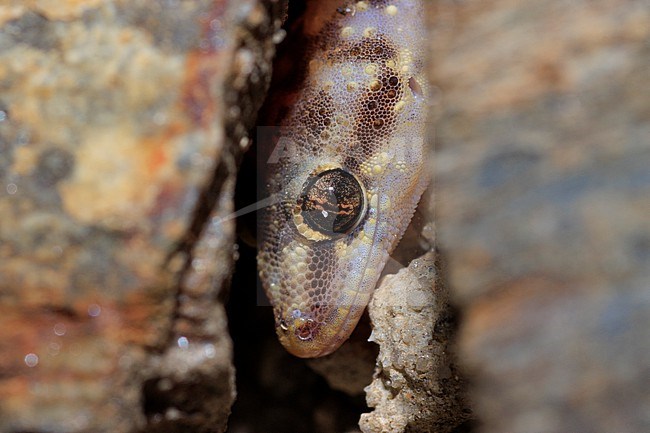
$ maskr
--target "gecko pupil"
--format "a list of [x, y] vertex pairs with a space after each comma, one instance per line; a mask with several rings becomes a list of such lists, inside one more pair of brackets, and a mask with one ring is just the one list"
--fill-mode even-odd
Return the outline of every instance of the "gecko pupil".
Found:
[[347, 233], [356, 227], [363, 216], [365, 209], [364, 191], [358, 180], [350, 173], [338, 168], [324, 171], [309, 178], [306, 182], [298, 201], [300, 212], [306, 224], [312, 229], [329, 236]]

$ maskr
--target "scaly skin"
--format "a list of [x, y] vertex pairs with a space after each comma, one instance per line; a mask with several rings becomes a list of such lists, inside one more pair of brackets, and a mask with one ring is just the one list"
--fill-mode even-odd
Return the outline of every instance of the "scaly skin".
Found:
[[[365, 308], [386, 261], [407, 227], [426, 184], [424, 132], [428, 87], [424, 74], [423, 55], [425, 42], [422, 3], [414, 0], [355, 2], [340, 5], [309, 51], [307, 74], [296, 103], [282, 122], [279, 161], [271, 161], [268, 179], [268, 193], [279, 198], [278, 202], [264, 210], [261, 245], [258, 256], [259, 271], [265, 291], [273, 306], [279, 340], [289, 352], [300, 357], [316, 357], [332, 353], [349, 337]], [[366, 210], [360, 214], [359, 224], [346, 233], [331, 236], [312, 227], [301, 212], [299, 198], [309, 179], [326, 170], [341, 169], [353, 175], [360, 184]]]

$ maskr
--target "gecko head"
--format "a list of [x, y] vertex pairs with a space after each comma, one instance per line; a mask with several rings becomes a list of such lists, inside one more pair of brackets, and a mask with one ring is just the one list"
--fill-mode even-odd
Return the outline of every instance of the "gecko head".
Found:
[[[282, 156], [268, 166], [267, 191], [279, 200], [260, 212], [262, 233], [258, 261], [261, 280], [269, 300], [274, 307], [277, 334], [282, 345], [291, 353], [300, 357], [316, 357], [332, 353], [347, 339], [361, 316], [390, 253], [406, 228], [424, 187], [425, 125], [428, 89], [422, 71], [426, 40], [422, 31], [422, 2], [392, 1], [353, 2], [339, 11], [331, 23], [324, 22], [323, 30], [307, 53], [306, 76], [281, 125]], [[404, 23], [408, 23], [409, 31], [404, 31]]]
[[293, 228], [285, 226], [291, 240], [281, 250], [283, 276], [267, 290], [271, 298], [282, 300], [276, 303], [276, 329], [280, 341], [289, 352], [300, 357], [314, 357], [326, 355], [340, 346], [347, 337], [356, 320], [349, 324], [350, 304], [354, 303], [352, 296], [342, 297], [345, 286], [357, 287], [360, 274], [346, 277], [347, 272], [340, 266], [346, 263], [342, 254], [354, 238], [354, 231], [363, 223], [368, 207], [365, 186], [356, 175], [339, 164], [321, 164], [307, 176], [293, 206], [292, 212]]

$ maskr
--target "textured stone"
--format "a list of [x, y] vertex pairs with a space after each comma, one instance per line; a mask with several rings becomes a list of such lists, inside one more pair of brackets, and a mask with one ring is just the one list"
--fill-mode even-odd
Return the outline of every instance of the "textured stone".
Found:
[[649, 430], [650, 342], [646, 335], [650, 322], [650, 267], [648, 250], [650, 179], [650, 87], [646, 84], [650, 59], [650, 11], [647, 1], [600, 0], [586, 3], [563, 0], [546, 2], [501, 0], [494, 2], [436, 2], [433, 15], [431, 79], [441, 90], [435, 168], [437, 175], [437, 222], [442, 251], [448, 257], [450, 286], [462, 310], [463, 322], [459, 339], [460, 357], [472, 370], [472, 398], [483, 432], [637, 432]]
[[361, 415], [360, 426], [363, 433], [378, 432], [392, 433], [411, 432], [449, 432], [468, 419], [471, 414], [464, 399], [464, 381], [457, 368], [454, 354], [450, 347], [452, 334], [454, 330], [447, 292], [438, 273], [440, 266], [435, 260], [435, 253], [430, 252], [412, 262], [396, 274], [386, 276], [372, 298], [369, 309], [373, 330], [370, 340], [376, 342], [380, 348], [373, 382], [366, 389], [366, 399], [369, 406], [375, 408], [373, 412]]
[[234, 374], [222, 295], [233, 261], [234, 221], [225, 217], [232, 211], [236, 161], [249, 141], [247, 135], [267, 86], [275, 32], [278, 27], [282, 4], [251, 1], [72, 1], [5, 1], [0, 13], [0, 431], [97, 432], [164, 431], [223, 431], [234, 396]]

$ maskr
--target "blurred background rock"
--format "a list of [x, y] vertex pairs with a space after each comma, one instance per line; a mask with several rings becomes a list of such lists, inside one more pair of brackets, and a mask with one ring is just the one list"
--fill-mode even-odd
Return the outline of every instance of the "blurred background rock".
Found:
[[470, 370], [473, 407], [484, 432], [649, 432], [650, 428], [650, 274], [650, 2], [603, 0], [587, 2], [557, 0], [545, 2], [500, 0], [493, 2], [434, 2], [432, 21], [431, 79], [441, 90], [434, 162], [436, 183], [436, 221], [441, 249], [447, 258], [449, 283], [462, 316], [459, 338], [460, 358]]

